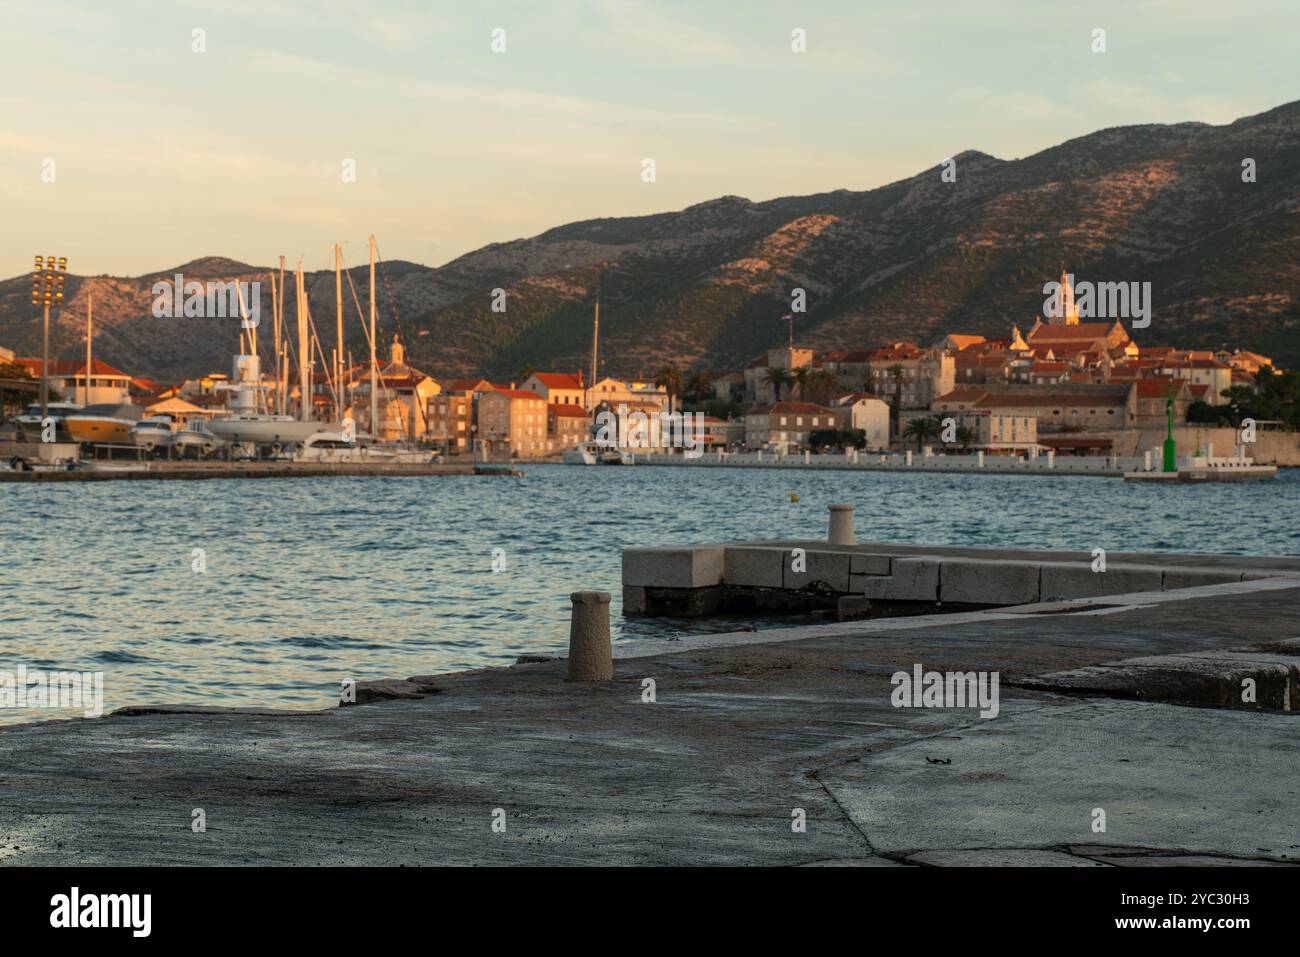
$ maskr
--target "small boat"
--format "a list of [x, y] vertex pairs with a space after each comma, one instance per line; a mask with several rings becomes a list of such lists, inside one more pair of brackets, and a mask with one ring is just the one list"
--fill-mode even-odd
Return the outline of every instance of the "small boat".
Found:
[[79, 411], [67, 413], [64, 420], [71, 440], [83, 443], [125, 443], [131, 441], [131, 429], [141, 418], [141, 409], [132, 405], [108, 404], [87, 406]]
[[[32, 403], [27, 408], [26, 412], [14, 418], [23, 441], [32, 442], [42, 442], [42, 420], [40, 403]], [[61, 402], [48, 402], [47, 407], [47, 415], [55, 421], [55, 441], [71, 441], [66, 422], [67, 415], [80, 411], [82, 407], [73, 403]]]
[[130, 429], [130, 438], [135, 444], [143, 448], [148, 452], [159, 450], [165, 451], [170, 449], [174, 441], [173, 423], [169, 416], [159, 415], [142, 419]]
[[360, 450], [355, 440], [346, 438], [342, 432], [332, 431], [318, 431], [306, 439], [294, 455], [294, 460], [310, 462], [331, 462], [346, 463], [359, 460]]
[[198, 457], [206, 457], [227, 443], [212, 432], [205, 420], [198, 418], [193, 418], [188, 421], [184, 427], [176, 432], [173, 437], [173, 446], [182, 457], [190, 453]]
[[562, 464], [593, 465], [598, 464], [599, 459], [602, 449], [594, 442], [585, 442], [572, 449], [564, 449], [561, 453]]

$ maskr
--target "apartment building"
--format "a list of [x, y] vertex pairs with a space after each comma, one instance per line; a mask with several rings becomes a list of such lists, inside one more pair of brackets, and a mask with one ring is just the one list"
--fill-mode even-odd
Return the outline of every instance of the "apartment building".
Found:
[[540, 395], [530, 390], [496, 388], [480, 394], [477, 406], [477, 435], [488, 454], [502, 454], [515, 457], [540, 457], [548, 453], [548, 426], [547, 403]]

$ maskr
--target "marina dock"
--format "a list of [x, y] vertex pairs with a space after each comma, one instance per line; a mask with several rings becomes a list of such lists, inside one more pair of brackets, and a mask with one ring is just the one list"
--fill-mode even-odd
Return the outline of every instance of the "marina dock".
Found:
[[68, 482], [138, 480], [146, 481], [161, 480], [307, 478], [329, 476], [438, 476], [488, 474], [476, 472], [471, 464], [429, 464], [413, 465], [373, 463], [361, 464], [267, 461], [238, 463], [157, 461], [147, 463], [147, 468], [125, 468], [21, 471], [0, 470], [0, 482]]
[[[1116, 567], [1220, 578], [1170, 590], [1133, 580], [1133, 591], [1073, 600], [949, 613], [615, 643], [612, 682], [568, 683], [563, 651], [509, 667], [358, 683], [356, 706], [297, 712], [176, 706], [129, 708], [107, 717], [0, 728], [0, 762], [6, 768], [0, 863], [104, 865], [758, 864], [820, 866], [999, 865], [1117, 866], [1300, 863], [1300, 764], [1294, 709], [1300, 684], [1300, 559], [1161, 554], [1109, 556]], [[895, 707], [891, 675], [916, 667], [1000, 673], [1000, 713], [985, 720], [973, 709]], [[1084, 553], [860, 546], [899, 563], [923, 553], [939, 564], [1080, 565]], [[1242, 703], [1243, 678], [1258, 681], [1258, 700]], [[193, 809], [205, 809], [206, 832], [190, 829]], [[784, 548], [794, 542], [740, 545]]]

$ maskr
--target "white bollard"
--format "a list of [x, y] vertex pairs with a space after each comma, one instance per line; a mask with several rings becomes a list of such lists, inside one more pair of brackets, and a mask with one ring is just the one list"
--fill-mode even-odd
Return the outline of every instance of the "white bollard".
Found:
[[909, 450], [905, 452], [905, 466], [911, 467], [913, 463], [913, 452]]
[[977, 450], [977, 466], [980, 468], [984, 468], [985, 464], [985, 452], [982, 450]]
[[1047, 453], [1048, 465], [1048, 469], [1055, 469], [1055, 459], [1056, 453], [1054, 449], [1049, 449]]
[[829, 507], [830, 517], [828, 539], [829, 544], [844, 545], [852, 545], [856, 543], [854, 521], [854, 506], [850, 504], [831, 504]]

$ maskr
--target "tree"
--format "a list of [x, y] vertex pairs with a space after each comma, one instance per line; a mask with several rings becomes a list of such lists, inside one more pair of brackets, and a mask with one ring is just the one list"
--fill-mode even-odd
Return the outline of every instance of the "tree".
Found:
[[920, 451], [925, 441], [937, 437], [941, 434], [942, 424], [938, 419], [931, 417], [918, 417], [910, 421], [903, 433], [904, 438], [915, 438], [917, 442], [917, 450]]
[[965, 425], [960, 425], [955, 431], [956, 443], [961, 450], [966, 451], [974, 444], [978, 437], [976, 431], [970, 427]]
[[835, 375], [824, 369], [817, 369], [806, 377], [803, 388], [808, 400], [822, 405], [827, 405], [840, 389], [839, 382]]
[[861, 449], [865, 448], [867, 443], [866, 432], [861, 429], [837, 429], [832, 428], [814, 430], [809, 434], [807, 444], [812, 451], [819, 451], [833, 447], [843, 448], [850, 447]]
[[663, 367], [656, 373], [654, 381], [655, 386], [666, 389], [669, 400], [669, 413], [674, 411], [674, 397], [682, 391], [682, 377], [680, 371], [674, 366], [670, 364]]
[[780, 367], [769, 367], [765, 370], [764, 377], [766, 382], [772, 386], [774, 390], [775, 400], [779, 402], [781, 399], [781, 386], [788, 385], [792, 382], [792, 377], [790, 373], [787, 369]]
[[[35, 389], [27, 389], [20, 386], [16, 387], [6, 387], [0, 382], [0, 416], [8, 409], [15, 408], [20, 410], [33, 400], [37, 393]], [[15, 362], [11, 363], [0, 361], [0, 380], [20, 380], [24, 382], [35, 382], [26, 366]]]
[[518, 375], [521, 382], [525, 381], [535, 374], [536, 368], [531, 364], [525, 364], [519, 371]]
[[807, 401], [807, 389], [811, 371], [809, 367], [802, 366], [793, 370], [791, 374], [792, 386], [792, 391], [796, 389], [800, 400]]
[[693, 399], [693, 409], [698, 411], [703, 403], [704, 399], [713, 391], [711, 380], [707, 374], [701, 371], [691, 375], [686, 385], [686, 393]]

